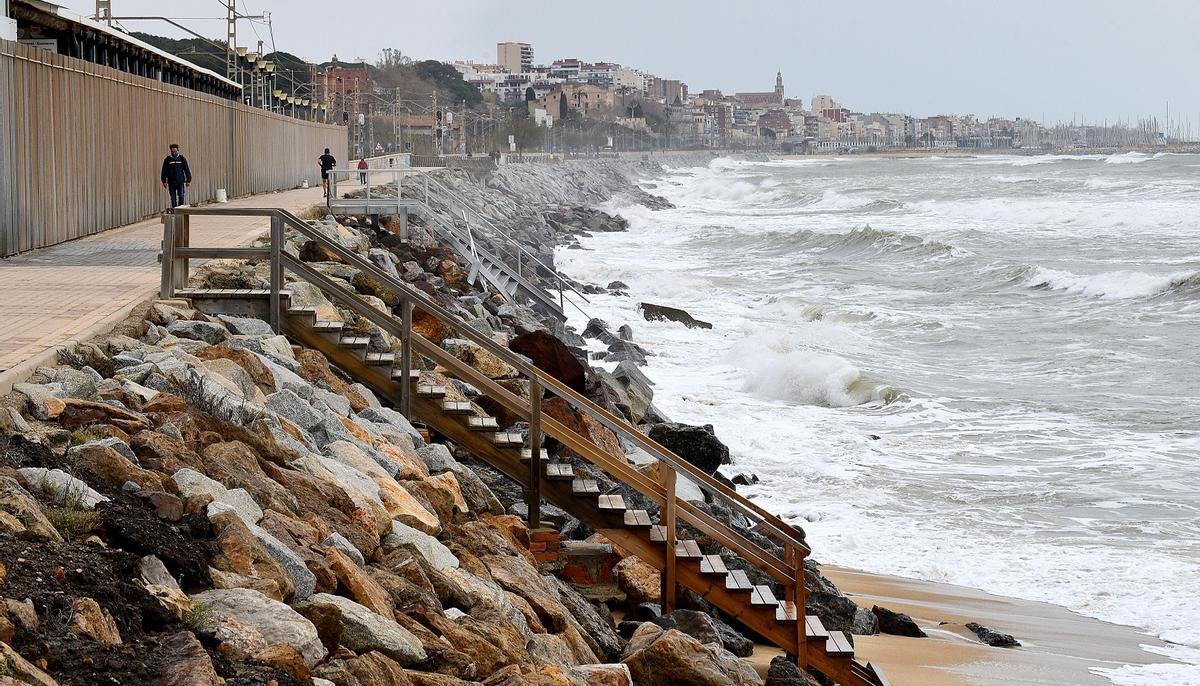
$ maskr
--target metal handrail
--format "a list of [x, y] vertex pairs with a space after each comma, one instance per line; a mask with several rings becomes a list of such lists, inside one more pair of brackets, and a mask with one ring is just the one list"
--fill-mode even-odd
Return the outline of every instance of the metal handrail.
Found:
[[[559, 282], [560, 297], [565, 287], [577, 295], [584, 302], [590, 304], [590, 300], [552, 267], [546, 264], [521, 245], [519, 241], [497, 226], [484, 215], [461, 199], [456, 192], [437, 179], [426, 177], [426, 184], [441, 190], [447, 201], [457, 203], [461, 211], [469, 211], [496, 234], [493, 238], [498, 238], [509, 244], [522, 254], [552, 275]], [[579, 305], [572, 303], [586, 318], [591, 319], [590, 315]]]

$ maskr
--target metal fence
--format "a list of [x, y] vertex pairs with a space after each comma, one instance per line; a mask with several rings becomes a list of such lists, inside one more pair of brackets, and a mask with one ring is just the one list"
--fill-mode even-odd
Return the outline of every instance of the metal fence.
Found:
[[189, 190], [189, 202], [213, 199], [220, 187], [231, 197], [295, 187], [307, 180], [317, 184], [319, 175], [316, 159], [324, 148], [344, 149], [345, 128], [302, 121], [183, 88], [13, 42], [0, 40], [0, 257], [86, 236], [157, 214], [169, 206], [167, 194], [159, 182], [160, 165], [170, 143], [179, 143], [195, 178]]

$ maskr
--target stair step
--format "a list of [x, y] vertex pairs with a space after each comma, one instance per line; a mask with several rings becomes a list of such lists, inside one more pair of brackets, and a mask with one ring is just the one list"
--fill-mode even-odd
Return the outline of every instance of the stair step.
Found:
[[704, 555], [701, 559], [701, 565], [700, 570], [701, 574], [720, 575], [724, 575], [728, 573], [724, 560], [718, 555]]
[[627, 527], [650, 527], [652, 524], [649, 514], [646, 510], [629, 510], [624, 513], [624, 525]]
[[574, 470], [572, 465], [564, 463], [554, 463], [546, 465], [546, 478], [558, 480], [572, 480], [574, 477]]
[[316, 316], [317, 308], [313, 306], [296, 306], [294, 307], [290, 307], [286, 309], [286, 313], [290, 316], [295, 316], [299, 317], [304, 316]]
[[[246, 299], [269, 298], [271, 293], [270, 289], [175, 289], [175, 296], [179, 298], [211, 298]], [[290, 299], [291, 291], [280, 290], [280, 299]]]
[[585, 479], [577, 479], [572, 482], [572, 493], [578, 495], [594, 494], [599, 495], [599, 488], [597, 480]]
[[[532, 460], [532, 449], [528, 448], [522, 448], [520, 461], [527, 462]], [[544, 449], [540, 449], [540, 460], [548, 460], [548, 452]]]
[[703, 557], [702, 553], [697, 542], [693, 540], [681, 540], [676, 543], [676, 558], [699, 559]]
[[754, 587], [750, 581], [747, 574], [744, 570], [735, 569], [730, 571], [726, 578], [726, 590], [733, 591], [752, 591]]
[[444, 400], [442, 404], [443, 412], [447, 414], [456, 415], [469, 415], [473, 413], [472, 404], [468, 401], [462, 401]]
[[854, 653], [854, 649], [842, 631], [831, 631], [825, 645], [825, 651], [828, 656], [852, 657]]
[[447, 387], [433, 384], [419, 384], [417, 387], [417, 396], [423, 398], [432, 398], [437, 399], [444, 398], [447, 393]]
[[791, 601], [779, 601], [776, 610], [776, 621], [782, 623], [787, 623], [789, 624], [797, 622], [796, 604]]
[[818, 616], [812, 615], [806, 615], [805, 619], [806, 627], [806, 635], [810, 640], [815, 639], [827, 639], [830, 633], [826, 630]]
[[498, 447], [506, 447], [511, 448], [523, 445], [524, 440], [521, 434], [516, 432], [499, 432], [494, 434], [493, 439], [493, 443]]
[[471, 416], [468, 420], [468, 428], [474, 431], [496, 431], [499, 427], [497, 421], [494, 417], [480, 416]]
[[[390, 376], [392, 380], [399, 382], [403, 376], [403, 370], [399, 367], [393, 367]], [[409, 376], [410, 383], [420, 382], [420, 370], [410, 369]]]
[[[365, 357], [365, 361], [367, 365], [376, 366], [389, 366], [395, 363], [395, 354], [390, 352], [368, 352]], [[400, 373], [402, 374], [402, 369]]]
[[353, 348], [360, 347], [365, 347], [369, 346], [371, 340], [370, 337], [364, 336], [343, 336], [339, 341], [339, 345], [343, 347], [349, 347]]
[[752, 591], [751, 600], [751, 606], [773, 606], [777, 607], [779, 602], [774, 596], [770, 587], [765, 585], [755, 585]]
[[657, 542], [661, 543], [666, 541], [666, 527], [662, 525], [654, 525], [650, 531], [650, 540], [653, 542]]
[[599, 495], [598, 504], [599, 509], [603, 510], [624, 511], [626, 507], [623, 497], [619, 494], [612, 494], [608, 495]]
[[340, 332], [344, 326], [344, 322], [330, 321], [316, 321], [311, 328], [317, 332]]

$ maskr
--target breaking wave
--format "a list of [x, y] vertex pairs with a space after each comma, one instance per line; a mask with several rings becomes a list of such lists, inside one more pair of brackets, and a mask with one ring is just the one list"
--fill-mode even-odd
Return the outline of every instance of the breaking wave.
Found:
[[743, 372], [743, 390], [763, 399], [784, 401], [790, 403], [828, 407], [851, 407], [874, 402], [889, 403], [899, 395], [894, 389], [871, 380], [849, 361], [833, 353], [810, 348], [788, 337], [779, 335], [761, 335], [748, 338], [735, 345], [730, 353], [730, 361]]
[[1164, 275], [1125, 270], [1106, 272], [1090, 275], [1078, 275], [1067, 271], [1036, 267], [1024, 267], [1018, 277], [1026, 286], [1036, 289], [1061, 291], [1072, 294], [1103, 299], [1124, 299], [1153, 297], [1171, 294], [1190, 295], [1200, 293], [1200, 271], [1180, 272]]
[[778, 254], [787, 254], [797, 250], [818, 251], [823, 254], [837, 254], [842, 256], [867, 253], [883, 254], [888, 253], [925, 255], [931, 257], [958, 257], [968, 253], [947, 243], [911, 234], [874, 228], [867, 225], [842, 233], [828, 233], [805, 230], [797, 232], [770, 231], [755, 235], [754, 239], [763, 253]]

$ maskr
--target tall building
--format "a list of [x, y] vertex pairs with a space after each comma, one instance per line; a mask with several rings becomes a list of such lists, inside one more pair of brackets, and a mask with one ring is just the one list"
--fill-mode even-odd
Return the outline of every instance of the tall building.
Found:
[[777, 72], [775, 88], [775, 92], [778, 96], [781, 103], [785, 101], [783, 80], [781, 72]]
[[533, 50], [531, 45], [527, 43], [511, 42], [502, 42], [497, 44], [497, 63], [510, 73], [530, 72], [533, 64]]

